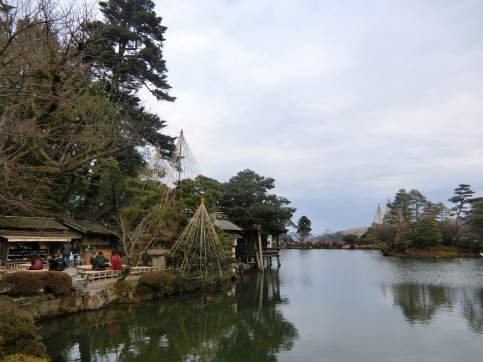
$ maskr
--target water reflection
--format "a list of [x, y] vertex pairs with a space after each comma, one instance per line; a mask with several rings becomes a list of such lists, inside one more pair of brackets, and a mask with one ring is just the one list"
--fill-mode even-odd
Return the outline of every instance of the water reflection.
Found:
[[185, 295], [166, 299], [162, 304], [95, 311], [44, 323], [41, 332], [54, 361], [133, 361], [142, 360], [193, 361], [276, 361], [279, 351], [291, 349], [298, 336], [297, 330], [292, 323], [288, 322], [277, 308], [278, 304], [287, 303], [287, 299], [281, 298], [278, 272], [271, 271], [262, 274], [257, 272], [246, 275], [237, 283], [222, 292]]
[[456, 300], [456, 290], [448, 288], [426, 285], [405, 284], [393, 286], [394, 303], [400, 307], [409, 323], [430, 323], [439, 309], [444, 308], [451, 311]]
[[483, 289], [468, 288], [464, 288], [462, 291], [462, 315], [467, 321], [468, 326], [476, 333], [483, 334]]
[[481, 344], [483, 340], [483, 260], [411, 260], [381, 257], [381, 252], [332, 250], [282, 250], [282, 268], [271, 267], [262, 274], [256, 272], [244, 275], [242, 279], [222, 292], [180, 295], [165, 299], [162, 303], [121, 309], [86, 313], [42, 324], [41, 332], [55, 361], [137, 361], [155, 360], [178, 361], [321, 361], [334, 362], [357, 361], [436, 361], [440, 362], [481, 360]]
[[424, 285], [405, 284], [393, 286], [392, 290], [394, 297], [394, 304], [400, 307], [409, 324], [413, 324], [417, 323], [428, 324], [432, 322], [439, 311], [451, 312], [460, 305], [461, 308], [461, 315], [466, 320], [469, 327], [476, 333], [483, 333], [483, 293], [482, 289], [469, 287], [463, 288], [458, 288]]
[[482, 267], [480, 260], [450, 259], [446, 260], [440, 259], [389, 259], [392, 280], [387, 280], [394, 298], [394, 304], [400, 308], [406, 320], [410, 325], [417, 324], [430, 324], [440, 312], [448, 313], [455, 311], [463, 317], [473, 332], [482, 334], [483, 330], [483, 291], [480, 285], [483, 279], [481, 275]]

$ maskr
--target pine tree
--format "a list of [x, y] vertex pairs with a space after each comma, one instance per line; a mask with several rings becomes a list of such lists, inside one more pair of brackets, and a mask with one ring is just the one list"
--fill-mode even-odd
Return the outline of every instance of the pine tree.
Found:
[[161, 25], [162, 18], [156, 15], [154, 11], [154, 3], [150, 0], [109, 0], [99, 2], [100, 8], [105, 18], [105, 22], [97, 21], [89, 23], [86, 27], [88, 31], [88, 39], [84, 44], [89, 61], [97, 68], [101, 79], [110, 78], [112, 90], [133, 93], [145, 86], [158, 100], [175, 101], [168, 93], [169, 87], [166, 74], [167, 70], [162, 51], [166, 27]]
[[297, 233], [299, 234], [300, 240], [303, 244], [305, 242], [311, 231], [311, 222], [306, 216], [302, 216], [299, 220], [297, 224]]
[[449, 201], [455, 204], [455, 205], [452, 209], [455, 213], [456, 220], [460, 220], [462, 218], [462, 214], [464, 215], [468, 214], [469, 206], [471, 204], [471, 200], [472, 196], [475, 192], [471, 190], [470, 185], [466, 184], [461, 184], [454, 190], [455, 195], [447, 201]]

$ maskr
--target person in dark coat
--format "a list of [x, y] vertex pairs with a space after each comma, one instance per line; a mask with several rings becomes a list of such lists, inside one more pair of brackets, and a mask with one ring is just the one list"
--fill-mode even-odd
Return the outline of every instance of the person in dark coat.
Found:
[[99, 251], [99, 252], [96, 257], [92, 268], [94, 270], [106, 270], [106, 268], [110, 268], [109, 261], [109, 259], [108, 259], [104, 256], [102, 251]]
[[62, 257], [65, 263], [65, 267], [69, 267], [70, 259], [70, 255], [72, 250], [72, 246], [71, 243], [67, 243], [67, 242], [63, 244], [62, 251]]
[[49, 267], [49, 271], [64, 271], [65, 269], [65, 261], [61, 257], [56, 255], [51, 263]]
[[90, 264], [93, 266], [95, 262], [96, 258], [96, 253], [92, 253], [90, 259]]
[[79, 257], [81, 250], [80, 244], [76, 243], [73, 249], [74, 269], [77, 266]]

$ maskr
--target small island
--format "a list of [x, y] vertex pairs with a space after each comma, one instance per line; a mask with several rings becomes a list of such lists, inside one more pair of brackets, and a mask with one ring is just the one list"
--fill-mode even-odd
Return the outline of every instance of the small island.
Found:
[[436, 245], [429, 248], [424, 248], [424, 249], [412, 247], [405, 250], [382, 250], [384, 256], [388, 256], [399, 257], [422, 258], [477, 258], [481, 257], [481, 254], [477, 252], [471, 250], [459, 248], [455, 246], [440, 245]]

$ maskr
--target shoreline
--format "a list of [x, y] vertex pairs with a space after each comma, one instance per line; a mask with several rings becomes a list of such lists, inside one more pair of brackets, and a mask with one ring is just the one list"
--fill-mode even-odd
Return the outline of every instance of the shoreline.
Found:
[[416, 258], [481, 258], [481, 253], [476, 253], [470, 250], [460, 248], [453, 246], [437, 245], [432, 247], [424, 249], [413, 248], [409, 248], [403, 251], [391, 250], [382, 250], [383, 255], [391, 257]]

